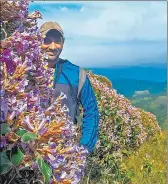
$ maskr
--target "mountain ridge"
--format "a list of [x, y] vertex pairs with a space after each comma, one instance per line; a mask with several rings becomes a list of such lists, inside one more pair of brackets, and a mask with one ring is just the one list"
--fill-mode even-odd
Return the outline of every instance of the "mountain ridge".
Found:
[[159, 82], [163, 82], [167, 81], [167, 69], [166, 67], [162, 67], [162, 65], [156, 67], [144, 66], [131, 66], [125, 67], [127, 66], [114, 67], [106, 68], [108, 67], [102, 68], [88, 68], [88, 70], [90, 70], [94, 73], [98, 75], [102, 75], [105, 76], [112, 81], [114, 79], [133, 79], [149, 81]]
[[111, 80], [113, 88], [117, 90], [119, 94], [120, 93], [123, 94], [127, 97], [131, 97], [134, 93], [136, 91], [140, 91], [147, 90], [152, 94], [166, 93], [167, 87], [167, 82], [160, 82], [148, 81], [133, 79], [115, 79]]

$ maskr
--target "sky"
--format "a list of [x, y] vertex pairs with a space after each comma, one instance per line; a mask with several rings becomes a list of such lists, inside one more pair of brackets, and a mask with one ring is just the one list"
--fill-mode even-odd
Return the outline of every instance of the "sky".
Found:
[[73, 63], [83, 67], [102, 67], [123, 66], [146, 65], [150, 63], [153, 65], [166, 64], [167, 60], [167, 6], [166, 1], [102, 1], [46, 1], [36, 1], [30, 2], [29, 9], [30, 13], [36, 10], [41, 12], [43, 19], [38, 19], [38, 26], [40, 27], [45, 21], [55, 21], [59, 23], [63, 29], [65, 36], [65, 43], [61, 57], [67, 59]]

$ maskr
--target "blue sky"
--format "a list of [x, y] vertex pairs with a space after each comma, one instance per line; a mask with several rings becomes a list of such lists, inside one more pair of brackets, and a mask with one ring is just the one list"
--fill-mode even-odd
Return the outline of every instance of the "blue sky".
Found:
[[146, 1], [133, 1], [135, 2], [127, 1], [102, 1], [104, 2], [96, 1], [52, 1], [44, 2], [42, 1], [35, 1], [30, 3], [29, 9], [31, 13], [35, 10], [39, 10], [44, 18], [38, 21], [39, 26], [46, 21], [56, 21], [60, 24], [64, 31], [65, 37], [65, 45], [61, 57], [69, 60], [75, 64], [85, 67], [107, 67], [119, 65], [144, 65], [150, 63], [156, 64], [161, 63], [161, 64], [166, 63], [167, 35], [167, 17], [166, 2]]

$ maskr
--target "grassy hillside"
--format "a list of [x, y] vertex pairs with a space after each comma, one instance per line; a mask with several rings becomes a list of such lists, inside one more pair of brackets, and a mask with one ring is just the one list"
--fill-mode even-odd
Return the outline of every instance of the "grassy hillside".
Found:
[[[159, 135], [152, 137], [145, 142], [139, 149], [134, 152], [131, 153], [129, 157], [124, 157], [120, 167], [122, 168], [121, 177], [125, 174], [125, 177], [122, 178], [122, 182], [117, 182], [117, 184], [165, 184], [166, 182], [166, 172], [167, 174], [166, 165], [167, 156], [166, 149], [166, 142], [167, 132], [164, 131]], [[112, 178], [110, 174], [103, 177], [99, 179], [101, 180], [97, 182], [93, 180], [89, 182], [89, 184], [116, 184]], [[83, 184], [88, 184], [88, 180], [90, 178], [85, 178]]]
[[167, 133], [163, 131], [160, 135], [153, 137], [152, 137], [142, 145], [138, 151], [134, 153], [129, 157], [124, 159], [123, 164], [127, 173], [127, 175], [130, 179], [132, 184], [165, 184], [166, 182], [166, 159], [167, 161], [166, 152], [166, 141]]

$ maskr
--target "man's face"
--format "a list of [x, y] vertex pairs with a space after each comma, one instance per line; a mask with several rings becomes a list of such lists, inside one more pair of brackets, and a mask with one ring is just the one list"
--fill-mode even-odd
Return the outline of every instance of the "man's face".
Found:
[[46, 34], [46, 38], [45, 36], [44, 41], [41, 47], [46, 54], [47, 54], [48, 58], [48, 63], [50, 67], [54, 67], [54, 65], [55, 65], [60, 54], [62, 50], [64, 42], [64, 38], [62, 36], [58, 31], [54, 30], [51, 30]]

